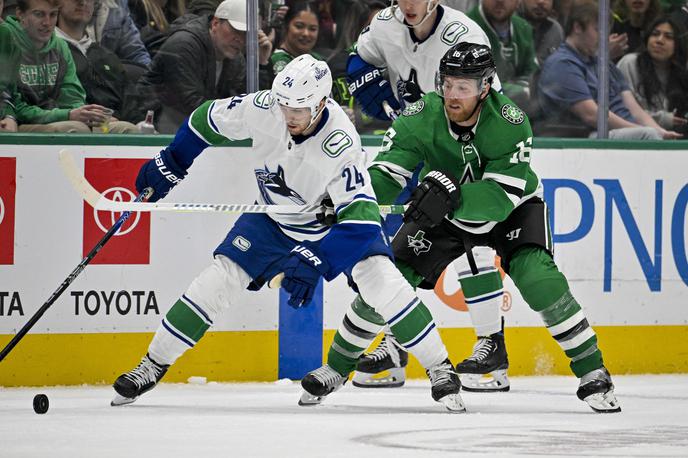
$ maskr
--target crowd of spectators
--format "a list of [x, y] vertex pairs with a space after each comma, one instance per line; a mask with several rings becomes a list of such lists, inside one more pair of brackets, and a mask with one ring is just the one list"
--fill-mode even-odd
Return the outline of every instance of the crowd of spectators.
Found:
[[[135, 133], [148, 112], [153, 110], [156, 128], [159, 133], [173, 133], [194, 108], [207, 99], [233, 96], [246, 92], [246, 0], [0, 0], [0, 132], [96, 132]], [[504, 93], [528, 112], [537, 136], [594, 136], [597, 116], [597, 47], [600, 39], [608, 40], [610, 85], [609, 124], [611, 138], [679, 138], [688, 132], [688, 3], [684, 0], [613, 0], [609, 37], [599, 37], [597, 20], [598, 6], [594, 0], [441, 0], [442, 5], [463, 11], [484, 29], [490, 41]], [[259, 88], [269, 88], [275, 74], [294, 58], [306, 53], [329, 63], [334, 77], [333, 98], [345, 108], [362, 133], [385, 127], [361, 114], [349, 92], [346, 77], [346, 59], [358, 36], [375, 15], [390, 4], [389, 0], [287, 0], [283, 2], [259, 0]]]

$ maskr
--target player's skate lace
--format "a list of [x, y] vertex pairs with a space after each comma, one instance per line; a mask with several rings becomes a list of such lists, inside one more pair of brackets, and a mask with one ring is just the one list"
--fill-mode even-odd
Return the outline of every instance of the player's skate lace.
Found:
[[334, 391], [344, 384], [346, 378], [326, 364], [323, 366], [308, 373], [302, 381], [302, 386], [309, 394], [316, 396], [325, 396]]
[[[137, 367], [130, 371], [119, 376], [113, 385], [116, 392], [121, 396], [128, 399], [134, 399], [155, 387], [159, 380], [164, 376], [170, 365], [162, 365], [157, 363], [146, 354]], [[122, 400], [115, 400], [115, 404], [120, 403]]]
[[130, 380], [139, 388], [151, 382], [157, 382], [159, 376], [160, 376], [164, 373], [165, 369], [154, 363], [147, 355], [135, 369], [124, 375], [124, 377]]
[[496, 343], [489, 337], [481, 337], [474, 345], [472, 354], [466, 359], [469, 360], [478, 361], [482, 361], [486, 359], [495, 349]]
[[391, 336], [385, 335], [380, 345], [371, 353], [366, 356], [373, 359], [375, 362], [379, 362], [389, 356], [394, 364], [395, 368], [400, 366], [400, 358], [398, 348], [399, 344], [397, 343], [395, 338]]
[[434, 400], [443, 403], [448, 410], [456, 412], [461, 412], [465, 411], [465, 407], [459, 393], [461, 388], [461, 383], [458, 375], [449, 359], [445, 359], [442, 363], [427, 369], [426, 372], [431, 382], [431, 394]]

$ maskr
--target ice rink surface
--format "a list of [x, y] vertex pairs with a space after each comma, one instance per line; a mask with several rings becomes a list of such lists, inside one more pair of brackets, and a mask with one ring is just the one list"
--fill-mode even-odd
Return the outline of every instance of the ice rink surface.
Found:
[[[162, 384], [130, 406], [109, 407], [113, 391], [107, 386], [20, 388], [0, 388], [0, 457], [168, 457], [356, 457], [515, 456], [688, 457], [688, 375], [672, 376], [615, 376], [616, 391], [623, 410], [620, 414], [596, 414], [574, 396], [578, 381], [572, 377], [512, 377], [512, 392], [487, 394], [463, 393], [467, 414], [450, 414], [430, 398], [428, 381], [411, 381], [400, 389], [358, 389], [348, 384], [317, 407], [298, 407], [300, 385], [296, 382], [233, 384]], [[34, 413], [32, 405], [36, 393], [48, 394], [51, 409], [44, 415]]]

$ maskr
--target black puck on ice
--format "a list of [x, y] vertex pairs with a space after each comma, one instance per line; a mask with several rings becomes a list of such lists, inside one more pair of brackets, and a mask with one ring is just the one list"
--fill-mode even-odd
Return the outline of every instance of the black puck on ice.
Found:
[[38, 414], [44, 414], [48, 411], [49, 407], [49, 401], [48, 397], [44, 394], [37, 394], [33, 400], [33, 405], [34, 411]]

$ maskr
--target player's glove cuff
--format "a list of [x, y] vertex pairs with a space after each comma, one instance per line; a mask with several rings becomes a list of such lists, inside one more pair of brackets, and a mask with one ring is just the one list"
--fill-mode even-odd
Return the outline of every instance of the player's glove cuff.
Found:
[[457, 179], [450, 173], [435, 170], [428, 173], [413, 192], [409, 206], [403, 216], [403, 220], [407, 223], [412, 221], [424, 228], [431, 228], [436, 226], [441, 223], [444, 218], [452, 213], [459, 208], [460, 202], [460, 185]]

